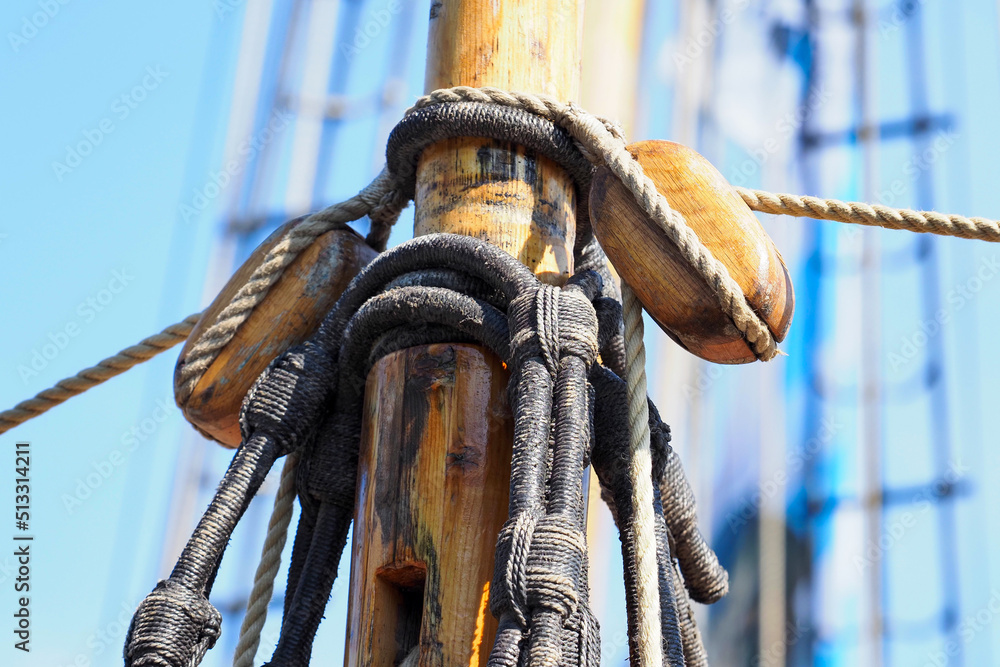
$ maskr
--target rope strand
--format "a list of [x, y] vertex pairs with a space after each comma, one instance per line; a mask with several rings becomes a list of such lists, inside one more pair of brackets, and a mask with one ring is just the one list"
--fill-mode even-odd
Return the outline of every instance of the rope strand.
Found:
[[72, 397], [80, 394], [135, 366], [148, 360], [186, 340], [202, 313], [195, 313], [134, 345], [124, 349], [94, 366], [81, 371], [74, 376], [59, 381], [53, 386], [18, 404], [13, 408], [0, 412], [0, 435], [18, 425], [43, 413]]
[[298, 452], [293, 452], [287, 456], [283, 467], [279, 486], [277, 490], [259, 565], [255, 573], [253, 588], [248, 600], [246, 614], [242, 623], [232, 667], [252, 667], [260, 642], [261, 633], [266, 621], [268, 607], [272, 597], [274, 585], [281, 563], [281, 556], [286, 542], [288, 529], [292, 517], [296, 493], [295, 482], [298, 459]]
[[849, 202], [783, 193], [775, 193], [738, 187], [736, 190], [752, 210], [770, 214], [812, 218], [922, 233], [927, 233], [993, 242], [1000, 242], [1000, 222], [979, 217], [972, 217], [934, 212], [892, 208], [876, 204], [871, 205], [859, 202]]
[[662, 665], [659, 587], [652, 479], [649, 420], [645, 366], [644, 334], [641, 305], [629, 286], [623, 283], [622, 287], [626, 366], [626, 381], [629, 417], [630, 447], [632, 451], [632, 463], [628, 472], [633, 491], [632, 496], [636, 568], [635, 578], [638, 601], [638, 624], [637, 651], [641, 667], [658, 667]]

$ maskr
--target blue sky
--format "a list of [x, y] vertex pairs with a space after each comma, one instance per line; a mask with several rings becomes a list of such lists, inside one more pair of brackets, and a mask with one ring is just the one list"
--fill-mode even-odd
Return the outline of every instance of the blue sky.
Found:
[[[211, 213], [187, 222], [180, 210], [219, 162], [230, 100], [243, 4], [239, 1], [149, 3], [9, 0], [0, 10], [0, 84], [4, 159], [0, 167], [0, 385], [0, 406], [6, 407], [203, 307], [206, 272], [219, 231]], [[17, 440], [32, 443], [32, 653], [27, 657], [0, 642], [0, 662], [14, 666], [117, 665], [127, 616], [162, 572], [160, 552], [178, 457], [189, 429], [172, 403], [171, 380], [176, 352], [170, 352], [0, 437], [0, 451], [10, 454]], [[953, 5], [929, 0], [924, 4], [941, 30], [932, 34], [929, 66], [933, 102], [960, 113], [958, 138], [937, 171], [938, 206], [961, 213], [1000, 216], [998, 177], [1000, 83], [996, 5], [990, 0]], [[1000, 505], [991, 477], [1000, 471], [996, 377], [1000, 364], [992, 349], [1000, 317], [1000, 283], [988, 282], [960, 307], [954, 306], [952, 323], [940, 333], [951, 367], [949, 398], [954, 442], [971, 459], [976, 502], [961, 518], [961, 535], [971, 548], [962, 565], [981, 576], [962, 581], [966, 609], [975, 612], [1000, 585], [996, 505]], [[920, 326], [914, 271], [885, 277], [885, 369], [891, 379], [904, 379], [916, 365], [894, 365], [890, 357]], [[746, 421], [717, 419], [735, 404], [738, 418], [752, 411], [739, 401], [740, 391], [756, 382], [756, 369], [724, 369], [712, 391], [717, 412], [706, 412], [707, 442], [725, 456], [746, 442]], [[924, 462], [917, 453], [930, 437], [920, 425], [930, 406], [919, 402], [886, 414], [888, 454], [903, 482], [919, 478]], [[889, 30], [880, 41], [880, 103], [886, 117], [906, 109], [899, 69], [905, 64], [901, 30]], [[942, 299], [993, 258], [994, 246], [942, 240]], [[655, 82], [646, 94], [645, 137], [670, 137], [670, 86]], [[850, 487], [855, 414], [830, 449], [831, 480]], [[893, 561], [902, 578], [892, 584], [900, 610], [915, 604], [922, 567]], [[790, 365], [784, 379], [791, 385], [787, 426], [790, 443], [800, 436], [801, 367]], [[0, 619], [14, 606], [6, 533], [0, 528]], [[911, 153], [897, 145], [883, 151], [881, 174], [884, 184], [900, 178]], [[364, 120], [363, 129], [339, 137], [341, 150], [371, 153], [375, 121]], [[354, 68], [345, 88], [366, 90], [383, 67], [372, 48], [372, 64]], [[358, 171], [333, 177], [329, 200], [348, 195], [369, 176]], [[811, 304], [802, 301], [786, 348], [801, 361], [803, 322]], [[826, 195], [858, 198], [858, 182], [834, 174]], [[1000, 630], [976, 638], [979, 656], [1000, 653]], [[0, 502], [13, 497], [13, 455], [0, 474]], [[732, 149], [719, 167], [730, 172], [746, 162], [746, 154]], [[897, 233], [881, 235], [887, 253], [911, 242]], [[739, 495], [747, 490], [729, 478], [720, 464], [717, 481]], [[661, 31], [675, 30], [669, 11], [655, 14]], [[827, 236], [825, 250], [844, 251], [843, 237]], [[393, 240], [407, 236], [410, 222], [404, 218]], [[907, 176], [906, 202], [913, 206], [916, 194]], [[323, 629], [338, 634], [344, 625], [338, 618]], [[790, 229], [805, 223], [778, 222]], [[827, 321], [825, 336], [837, 333]]]
[[[6, 407], [198, 309], [212, 228], [181, 224], [178, 209], [195, 146], [212, 127], [204, 121], [226, 106], [231, 85], [230, 50], [211, 40], [226, 40], [226, 28], [209, 3], [189, 1], [170, 3], [8, 2], [0, 9], [3, 151], [0, 173], [0, 266], [0, 402]], [[162, 509], [145, 498], [168, 498], [182, 421], [170, 390], [174, 354], [167, 354], [0, 438], [3, 452], [12, 452], [15, 439], [31, 442], [33, 560], [32, 565], [32, 653], [23, 656], [5, 639], [0, 646], [0, 662], [11, 665], [69, 665], [81, 655], [97, 664], [118, 664], [123, 635], [115, 618], [139, 601], [114, 598], [136, 588], [126, 572], [109, 571], [116, 551], [134, 553], [146, 590], [159, 565], [158, 542], [131, 531], [164, 532]], [[0, 616], [7, 618], [14, 602], [8, 579], [0, 584]], [[12, 498], [13, 459], [0, 479], [0, 497]], [[85, 497], [78, 507], [65, 499]]]

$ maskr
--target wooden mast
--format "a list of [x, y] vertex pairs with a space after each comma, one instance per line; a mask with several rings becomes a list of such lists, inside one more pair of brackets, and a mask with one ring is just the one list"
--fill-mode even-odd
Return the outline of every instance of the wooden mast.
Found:
[[[359, 467], [357, 512], [353, 541], [347, 665], [396, 665], [418, 648], [420, 666], [486, 665], [497, 624], [487, 608], [496, 536], [507, 515], [512, 429], [505, 393], [507, 375], [502, 362], [480, 347], [461, 344], [440, 344], [402, 350], [383, 358], [368, 376]], [[576, 201], [571, 178], [554, 163], [510, 142], [461, 137], [426, 148], [419, 164], [415, 202], [415, 235], [444, 231], [481, 237], [513, 254], [547, 283], [562, 284], [572, 272]], [[578, 98], [583, 0], [445, 0], [431, 2], [426, 90], [458, 85], [489, 86], [548, 94], [565, 101]]]

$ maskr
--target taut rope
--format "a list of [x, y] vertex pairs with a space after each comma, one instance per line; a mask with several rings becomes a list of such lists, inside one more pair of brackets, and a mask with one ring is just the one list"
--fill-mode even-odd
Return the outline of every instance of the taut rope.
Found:
[[1000, 222], [980, 217], [967, 217], [953, 214], [892, 208], [881, 205], [787, 194], [779, 194], [737, 187], [737, 191], [752, 210], [765, 213], [827, 220], [915, 232], [995, 242], [1000, 242]]
[[[555, 160], [574, 178], [578, 191], [577, 254], [588, 258], [564, 289], [539, 285], [524, 267], [489, 244], [443, 235], [414, 240], [377, 260], [351, 284], [311, 341], [280, 356], [258, 381], [244, 404], [244, 440], [214, 500], [168, 580], [161, 582], [136, 614], [126, 647], [127, 665], [162, 659], [177, 667], [196, 664], [218, 637], [220, 617], [206, 600], [228, 536], [274, 461], [304, 445], [321, 463], [302, 474], [312, 486], [297, 491], [304, 504], [300, 535], [320, 534], [321, 545], [295, 541], [284, 622], [294, 633], [280, 642], [273, 662], [306, 662], [329, 588], [353, 509], [352, 472], [360, 426], [358, 384], [374, 356], [427, 339], [452, 340], [456, 332], [484, 343], [511, 365], [517, 400], [510, 517], [499, 538], [490, 609], [501, 622], [490, 665], [514, 667], [526, 656], [532, 664], [597, 664], [597, 628], [587, 603], [581, 496], [575, 486], [590, 455], [605, 487], [613, 491], [626, 561], [629, 627], [634, 639], [632, 664], [653, 667], [703, 664], [704, 653], [690, 614], [685, 586], [697, 600], [710, 601], [725, 593], [727, 577], [698, 533], [689, 529], [694, 505], [686, 499], [659, 418], [647, 403], [641, 304], [625, 284], [620, 311], [603, 255], [591, 236], [586, 193], [595, 166], [607, 165], [703, 280], [758, 358], [768, 361], [778, 353], [775, 340], [738, 285], [632, 157], [616, 125], [546, 96], [459, 87], [434, 92], [418, 100], [389, 137], [386, 169], [356, 196], [312, 215], [288, 231], [199, 338], [175, 373], [175, 397], [183, 405], [219, 354], [300, 253], [322, 235], [368, 214], [372, 221], [368, 244], [383, 251], [391, 228], [413, 194], [417, 159], [427, 145], [452, 136], [478, 136], [515, 141]], [[1000, 226], [995, 221], [737, 189], [751, 209], [1000, 242]], [[198, 317], [194, 315], [0, 415], [2, 432], [186, 339]], [[295, 493], [295, 465], [290, 462], [280, 488], [234, 662], [237, 667], [252, 665], [278, 566]], [[589, 383], [627, 413], [628, 442], [610, 458], [589, 433], [589, 414], [596, 412]], [[421, 334], [391, 330], [409, 320], [433, 325]], [[595, 361], [599, 349], [613, 371], [624, 378], [624, 393], [616, 398], [620, 380]], [[464, 277], [461, 281], [422, 274], [434, 266]], [[409, 271], [418, 277], [409, 288], [390, 283]], [[332, 387], [340, 387], [332, 414], [323, 414]], [[310, 563], [325, 563], [320, 573], [302, 567], [306, 547]], [[313, 443], [311, 429], [323, 422], [326, 438]], [[679, 571], [673, 565], [670, 541], [677, 540]], [[494, 288], [490, 295], [475, 292], [479, 282]], [[498, 274], [483, 275], [484, 257]], [[334, 462], [338, 478], [322, 477]], [[387, 320], [393, 338], [382, 337]]]
[[124, 349], [113, 356], [100, 361], [97, 365], [83, 370], [73, 376], [59, 381], [54, 386], [39, 393], [34, 397], [18, 403], [14, 408], [0, 412], [0, 433], [4, 433], [12, 428], [45, 412], [72, 397], [78, 395], [135, 366], [144, 362], [186, 340], [202, 314], [195, 313], [134, 345]]
[[[642, 169], [623, 149], [625, 140], [612, 125], [577, 108], [544, 96], [513, 93], [495, 89], [458, 87], [436, 91], [418, 100], [406, 114], [431, 105], [460, 101], [471, 101], [517, 108], [561, 124], [572, 131], [585, 158], [617, 166], [637, 200], [680, 246], [686, 246], [685, 255], [715, 292], [721, 303], [761, 359], [773, 358], [775, 347], [767, 328], [749, 308], [725, 268], [714, 259], [665, 199], [650, 192], [640, 176]], [[175, 390], [179, 402], [187, 398], [204, 373], [295, 258], [319, 236], [369, 214], [373, 221], [368, 240], [376, 249], [383, 249], [393, 222], [404, 204], [396, 181], [384, 170], [372, 183], [350, 199], [318, 212], [291, 230], [268, 255], [234, 299], [205, 332], [191, 352], [187, 364], [177, 371]], [[738, 187], [737, 191], [752, 210], [771, 214], [804, 217], [996, 242], [1000, 242], [1000, 222], [991, 219], [891, 208], [885, 206], [768, 192]], [[198, 315], [194, 315], [68, 379], [0, 414], [0, 434], [29, 419], [180, 342], [189, 334]], [[597, 127], [602, 126], [612, 141]], [[145, 345], [156, 350], [150, 354]]]

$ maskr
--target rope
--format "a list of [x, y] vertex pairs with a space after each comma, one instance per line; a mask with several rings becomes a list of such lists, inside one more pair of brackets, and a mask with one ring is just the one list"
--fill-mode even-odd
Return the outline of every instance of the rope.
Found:
[[144, 362], [186, 340], [202, 313], [195, 313], [134, 345], [124, 349], [94, 366], [81, 371], [74, 376], [59, 381], [53, 386], [18, 404], [13, 408], [0, 412], [0, 433], [4, 433], [18, 425], [43, 413], [72, 397], [78, 395], [139, 364]]
[[877, 204], [870, 205], [858, 202], [844, 202], [839, 200], [762, 191], [736, 187], [737, 191], [752, 210], [771, 214], [813, 218], [885, 228], [995, 242], [1000, 242], [1000, 222], [979, 217], [970, 217], [934, 212], [892, 208]]
[[[743, 294], [722, 263], [715, 259], [678, 212], [672, 209], [627, 150], [624, 136], [615, 124], [549, 97], [485, 88], [457, 87], [435, 91], [417, 100], [404, 116], [434, 105], [473, 102], [524, 110], [568, 130], [582, 155], [593, 164], [606, 164], [631, 191], [635, 199], [676, 245], [684, 257], [712, 289], [720, 305], [760, 359], [769, 360], [779, 352], [767, 326], [748, 305]], [[295, 258], [319, 236], [368, 214], [373, 224], [367, 240], [377, 250], [384, 249], [390, 229], [407, 199], [403, 187], [412, 190], [412, 182], [385, 169], [369, 185], [352, 198], [314, 214], [286, 233], [211, 326], [204, 331], [175, 376], [176, 400], [183, 405], [208, 368]], [[815, 218], [918, 232], [1000, 242], [1000, 222], [989, 219], [891, 208], [885, 206], [735, 188], [752, 210], [766, 213]], [[156, 335], [115, 356], [0, 414], [0, 434], [149, 357], [127, 360], [121, 356], [149, 343], [163, 344]], [[191, 330], [187, 320], [165, 329], [159, 336], [186, 336]], [[110, 375], [109, 369], [128, 364]]]
[[778, 352], [776, 344], [766, 324], [750, 307], [741, 288], [729, 274], [728, 269], [710, 253], [681, 214], [673, 210], [640, 165], [628, 151], [625, 137], [612, 124], [572, 105], [563, 103], [547, 96], [509, 92], [493, 88], [456, 87], [432, 92], [418, 100], [412, 109], [419, 109], [430, 105], [463, 101], [487, 102], [526, 110], [551, 120], [567, 130], [579, 144], [582, 152], [595, 164], [605, 164], [629, 189], [636, 201], [676, 245], [683, 258], [699, 273], [713, 292], [721, 308], [731, 319], [760, 360], [771, 360]]
[[185, 403], [206, 371], [252, 313], [256, 306], [263, 301], [269, 290], [281, 277], [288, 266], [319, 237], [332, 230], [343, 228], [346, 224], [372, 212], [379, 207], [392, 208], [396, 214], [402, 206], [393, 206], [393, 194], [396, 188], [395, 180], [384, 169], [370, 184], [353, 197], [310, 216], [290, 230], [268, 253], [262, 262], [225, 308], [221, 311], [212, 325], [206, 328], [176, 371], [175, 382], [175, 393], [178, 404]]
[[274, 582], [280, 569], [281, 557], [293, 511], [294, 501], [296, 495], [295, 482], [298, 454], [294, 452], [286, 458], [282, 472], [259, 564], [255, 572], [254, 583], [248, 600], [246, 613], [241, 626], [239, 638], [234, 654], [233, 667], [252, 667], [260, 641], [261, 633], [266, 621], [268, 608], [273, 594]]
[[649, 420], [645, 366], [646, 359], [643, 338], [642, 307], [631, 288], [623, 283], [622, 288], [626, 360], [626, 379], [629, 423], [630, 449], [633, 456], [628, 472], [633, 491], [631, 498], [635, 527], [634, 546], [637, 571], [635, 577], [638, 600], [638, 654], [642, 667], [659, 667], [662, 663], [659, 605], [659, 583], [653, 499]]

